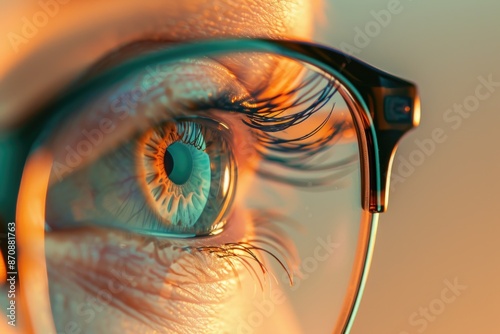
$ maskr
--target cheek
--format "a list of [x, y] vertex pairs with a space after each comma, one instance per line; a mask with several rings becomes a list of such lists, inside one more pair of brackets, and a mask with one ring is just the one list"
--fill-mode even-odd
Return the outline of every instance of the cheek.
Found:
[[245, 224], [241, 217], [230, 222], [234, 228], [217, 236], [218, 240], [211, 239], [187, 241], [178, 240], [173, 242], [133, 237], [102, 230], [82, 230], [67, 232], [50, 232], [46, 238], [46, 254], [52, 312], [58, 333], [193, 333], [222, 333], [232, 327], [238, 314], [244, 310], [246, 297], [241, 291], [242, 282], [247, 280], [248, 274], [239, 261], [232, 261], [207, 252], [187, 251], [186, 246], [190, 244], [194, 247], [218, 245], [228, 242], [236, 242], [249, 235], [249, 230], [240, 228]]

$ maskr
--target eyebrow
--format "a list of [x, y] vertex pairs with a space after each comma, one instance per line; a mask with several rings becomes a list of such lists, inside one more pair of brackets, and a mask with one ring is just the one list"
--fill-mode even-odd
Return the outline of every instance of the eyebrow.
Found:
[[[143, 2], [132, 0], [123, 0], [103, 3], [76, 1], [60, 6], [58, 13], [44, 27], [40, 27], [37, 34], [25, 44], [20, 44], [18, 53], [12, 48], [0, 52], [9, 68], [0, 68], [0, 129], [19, 122], [36, 112], [33, 107], [45, 104], [53, 98], [61, 88], [73, 81], [81, 72], [110, 51], [137, 40], [159, 38], [179, 41], [223, 36], [262, 37], [278, 37], [287, 35], [293, 28], [289, 16], [287, 4], [298, 0], [275, 1], [265, 0], [233, 2], [229, 3], [214, 1], [206, 4], [203, 0], [190, 0], [203, 6], [186, 7], [185, 2], [157, 0], [150, 1], [146, 7]], [[32, 16], [41, 10], [35, 3], [26, 17]], [[16, 33], [22, 32], [22, 25]]]

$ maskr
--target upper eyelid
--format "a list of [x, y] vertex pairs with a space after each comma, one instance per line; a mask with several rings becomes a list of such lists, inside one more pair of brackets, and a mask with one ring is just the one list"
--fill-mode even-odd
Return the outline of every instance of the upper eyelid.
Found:
[[[69, 96], [70, 102], [77, 106], [74, 114], [72, 105], [66, 106], [64, 100], [60, 105], [62, 109], [61, 113], [68, 123], [57, 132], [57, 138], [51, 138], [51, 142], [56, 143], [65, 142], [66, 146], [57, 144], [54, 148], [54, 159], [59, 162], [67, 160], [63, 158], [68, 154], [64, 148], [68, 146], [74, 148], [80, 141], [85, 140], [83, 130], [90, 131], [99, 130], [101, 121], [105, 119], [109, 120], [118, 131], [108, 134], [104, 130], [106, 141], [95, 147], [92, 156], [84, 158], [86, 164], [80, 164], [81, 168], [96, 159], [112, 147], [116, 141], [126, 140], [131, 133], [122, 131], [131, 131], [140, 132], [160, 122], [157, 118], [161, 116], [165, 120], [177, 117], [190, 116], [190, 112], [210, 112], [210, 108], [196, 108], [194, 104], [191, 108], [185, 108], [182, 113], [176, 113], [171, 110], [167, 115], [160, 104], [151, 99], [146, 91], [144, 99], [138, 100], [133, 114], [124, 113], [122, 118], [120, 109], [113, 109], [114, 101], [121, 102], [117, 100], [98, 97], [90, 101], [88, 106], [82, 106], [77, 99], [81, 98], [77, 88], [75, 97]], [[125, 91], [116, 90], [118, 98], [130, 91], [127, 83], [128, 79], [132, 80], [132, 87], [138, 87], [142, 82], [145, 73], [142, 69], [130, 78], [125, 79]], [[223, 97], [230, 100], [229, 96], [216, 94], [209, 98], [212, 100]], [[50, 129], [57, 124], [55, 120], [45, 133], [50, 136]], [[88, 85], [90, 90], [99, 89], [94, 87], [90, 81]], [[104, 86], [104, 91], [97, 94], [108, 94]], [[220, 69], [219, 65], [214, 65], [214, 69]], [[147, 115], [147, 110], [155, 112]], [[159, 88], [167, 82], [161, 82]], [[225, 116], [220, 120], [225, 121]], [[131, 123], [135, 124], [130, 128]], [[181, 70], [185, 67], [181, 65]]]
[[[54, 105], [70, 92], [79, 88], [87, 82], [104, 73], [129, 61], [142, 56], [153, 51], [171, 48], [173, 46], [182, 44], [182, 42], [171, 40], [137, 40], [112, 50], [83, 70], [80, 73], [66, 88], [58, 93], [40, 107], [33, 111], [37, 115], [36, 122], [38, 124], [51, 117], [53, 109], [55, 111]], [[228, 68], [223, 64], [218, 63], [224, 68], [230, 71], [233, 70]], [[216, 60], [213, 59], [211, 66], [215, 66]]]
[[[89, 81], [112, 69], [120, 66], [127, 62], [141, 57], [150, 52], [167, 49], [183, 43], [176, 41], [163, 40], [159, 41], [147, 40], [139, 40], [108, 52], [105, 56], [101, 57], [86, 69], [82, 71], [78, 77], [64, 90], [58, 93], [45, 107], [41, 108], [42, 111], [50, 113], [51, 110], [58, 109], [52, 107], [54, 103], [57, 103], [63, 97], [85, 85]], [[209, 62], [204, 62], [203, 64], [220, 70], [222, 68], [223, 70], [230, 71], [227, 67], [213, 59]], [[218, 67], [219, 65], [223, 67]]]
[[[112, 49], [139, 39], [152, 38], [156, 39], [161, 38], [176, 41], [187, 41], [234, 36], [236, 27], [239, 36], [267, 36], [285, 37], [288, 33], [299, 36], [307, 34], [303, 28], [298, 35], [290, 22], [288, 0], [281, 2], [270, 2], [266, 0], [251, 1], [247, 3], [233, 2], [225, 2], [222, 7], [218, 2], [207, 2], [203, 4], [204, 11], [200, 12], [199, 7], [186, 6], [186, 2], [158, 1], [149, 2], [147, 7], [140, 1], [114, 1], [104, 4], [93, 2], [70, 2], [61, 7], [59, 13], [50, 19], [50, 29], [43, 27], [36, 37], [37, 44], [30, 39], [29, 48], [23, 48], [17, 56], [10, 47], [2, 49], [7, 57], [3, 57], [8, 68], [0, 69], [0, 99], [3, 111], [0, 115], [0, 129], [8, 129], [24, 125], [40, 111], [39, 105], [48, 104], [62, 88], [69, 84], [97, 59]], [[232, 12], [253, 14], [244, 16], [224, 15]], [[222, 11], [209, 10], [217, 4]], [[269, 17], [273, 15], [273, 20], [262, 20], [262, 17]], [[14, 33], [20, 32], [11, 25]], [[33, 81], [33, 72], [38, 74]], [[8, 62], [8, 57], [13, 57], [12, 61]], [[34, 3], [36, 10], [41, 9]], [[304, 23], [303, 14], [300, 19]], [[43, 82], [36, 78], [44, 78]], [[213, 21], [219, 24], [212, 25]]]
[[152, 40], [137, 40], [114, 49], [110, 51], [102, 57], [96, 60], [93, 64], [83, 71], [80, 80], [85, 80], [96, 76], [126, 61], [153, 51], [160, 49], [165, 49], [181, 43], [177, 41], [169, 40], [154, 41]]
[[[66, 97], [69, 102], [69, 109], [71, 110], [72, 104], [77, 106], [78, 109], [82, 106], [81, 101], [76, 100], [82, 96], [85, 96], [85, 90], [94, 91], [98, 89], [102, 85], [106, 89], [106, 87], [112, 87], [113, 82], [121, 78], [116, 78], [116, 74], [120, 71], [123, 72], [124, 79], [126, 80], [131, 78], [131, 86], [136, 87], [140, 86], [143, 80], [149, 73], [145, 73], [145, 66], [147, 70], [147, 66], [148, 62], [155, 63], [150, 59], [155, 59], [156, 61], [160, 61], [164, 55], [172, 54], [168, 52], [151, 55], [152, 57], [148, 56], [144, 57], [139, 57], [139, 59], [133, 59], [130, 63], [120, 64], [115, 66], [110, 70], [105, 73], [105, 79], [101, 85], [100, 78], [91, 78], [86, 82], [83, 83], [84, 87], [84, 94], [78, 88], [74, 91], [74, 95], [70, 94]], [[236, 108], [230, 108], [233, 102], [232, 106], [235, 107], [234, 102], [238, 102], [239, 103], [252, 100], [245, 98], [238, 100], [233, 100], [231, 96], [221, 93], [221, 91], [217, 91], [214, 95], [210, 96], [209, 101], [218, 101], [214, 104], [210, 103], [202, 106], [202, 108], [195, 108], [201, 105], [199, 105], [194, 104], [190, 106], [193, 108], [185, 108], [186, 111], [193, 111], [193, 109], [197, 111], [208, 111], [211, 109], [221, 109], [225, 111], [237, 111]], [[207, 58], [208, 62], [203, 60], [199, 64], [208, 66], [208, 68], [216, 70], [217, 73], [224, 72], [224, 75], [228, 75], [234, 80], [235, 77], [227, 67], [220, 63], [212, 61], [212, 58]], [[94, 105], [94, 107], [97, 113], [93, 116], [88, 116], [96, 120], [104, 117], [108, 114], [116, 117], [116, 113], [114, 110], [108, 111], [109, 104], [105, 104], [106, 112], [102, 112]], [[155, 119], [150, 116], [145, 116], [146, 113], [138, 112], [141, 109], [134, 109], [135, 114], [144, 118], [150, 120], [149, 125], [154, 124]], [[131, 54], [148, 52], [150, 49], [143, 47], [142, 43], [138, 49], [136, 46]], [[79, 125], [75, 128], [74, 126], [66, 130], [69, 132], [80, 132]], [[165, 49], [163, 45], [157, 42], [150, 44], [157, 49], [160, 44], [162, 49]], [[147, 96], [145, 101], [137, 101], [144, 105], [150, 101]], [[184, 116], [187, 114], [177, 115], [170, 113], [169, 117], [171, 118], [177, 116]], [[79, 141], [77, 136], [74, 141], [69, 142], [70, 146]], [[111, 94], [111, 96], [120, 96], [120, 90], [117, 90], [116, 93]], [[245, 86], [240, 89], [248, 98], [248, 92], [245, 92]], [[89, 121], [85, 122], [85, 116], [83, 116], [83, 121], [79, 123], [80, 124], [89, 124]], [[126, 70], [130, 68], [132, 70], [131, 77], [127, 77], [125, 76], [131, 74]], [[198, 52], [191, 44], [189, 47], [192, 51]], [[233, 89], [235, 80], [228, 83]], [[61, 104], [64, 109], [66, 107], [64, 99]], [[90, 128], [96, 128], [95, 121], [93, 126], [91, 121]], [[175, 55], [183, 55], [183, 52], [172, 53]], [[93, 102], [98, 104], [105, 101], [99, 100]], [[220, 98], [225, 99], [226, 106], [223, 100], [221, 104]], [[217, 108], [220, 106], [230, 107], [228, 108]], [[131, 57], [124, 57], [121, 59], [128, 59]], [[146, 130], [144, 123], [142, 129]], [[181, 48], [177, 50], [185, 50], [185, 48]], [[174, 60], [173, 64], [178, 65]], [[142, 106], [143, 110], [141, 111], [145, 111], [144, 106]], [[157, 111], [158, 115], [162, 111]], [[137, 126], [135, 130], [140, 130]], [[64, 150], [62, 150], [61, 154], [64, 154]], [[199, 63], [194, 62], [195, 66]], [[282, 77], [278, 78], [282, 81]], [[240, 83], [239, 80], [235, 81]], [[187, 64], [191, 64], [188, 61]], [[57, 104], [55, 108], [57, 110]], [[236, 76], [237, 79], [240, 77]], [[112, 62], [107, 64], [112, 64]], [[74, 136], [71, 135], [70, 138]], [[68, 142], [67, 140], [63, 142]]]

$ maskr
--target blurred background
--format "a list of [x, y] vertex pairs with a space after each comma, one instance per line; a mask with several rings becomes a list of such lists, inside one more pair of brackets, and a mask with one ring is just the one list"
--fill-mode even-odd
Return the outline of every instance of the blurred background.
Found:
[[318, 22], [315, 40], [349, 52], [374, 66], [416, 83], [419, 87], [422, 104], [421, 126], [404, 139], [397, 153], [394, 165], [389, 210], [381, 215], [379, 231], [370, 275], [353, 333], [409, 334], [418, 333], [500, 333], [500, 289], [499, 285], [500, 267], [499, 261], [500, 219], [497, 212], [500, 186], [499, 130], [500, 122], [500, 25], [499, 21], [500, 3], [486, 0], [477, 1], [383, 0], [370, 1], [326, 0], [324, 19]]

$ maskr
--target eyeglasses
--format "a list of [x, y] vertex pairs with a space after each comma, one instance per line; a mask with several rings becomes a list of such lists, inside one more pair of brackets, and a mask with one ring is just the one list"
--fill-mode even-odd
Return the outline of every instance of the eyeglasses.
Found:
[[128, 327], [165, 331], [217, 332], [259, 333], [273, 328], [344, 333], [351, 329], [367, 277], [379, 215], [387, 209], [391, 163], [400, 137], [419, 124], [420, 108], [416, 85], [378, 70], [337, 50], [304, 42], [257, 39], [238, 39], [165, 46], [161, 43], [140, 44], [103, 61], [27, 127], [33, 136], [20, 187], [16, 215], [20, 253], [19, 261], [20, 284], [33, 332], [66, 331], [100, 332], [105, 318], [118, 329]]

